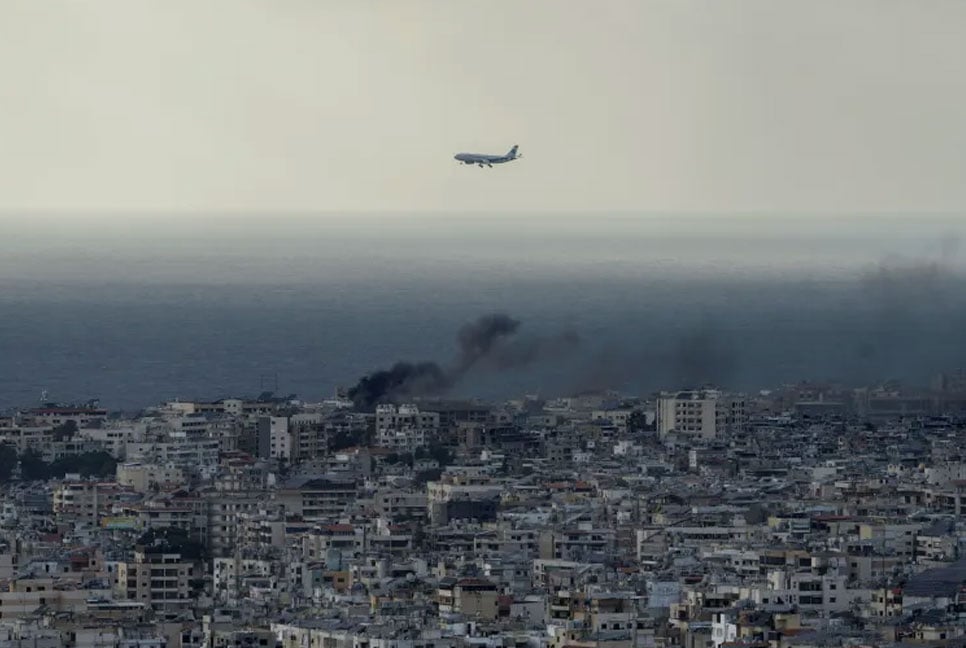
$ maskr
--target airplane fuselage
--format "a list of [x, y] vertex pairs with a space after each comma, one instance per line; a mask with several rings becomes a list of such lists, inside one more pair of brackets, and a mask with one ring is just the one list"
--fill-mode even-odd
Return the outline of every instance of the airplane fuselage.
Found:
[[517, 146], [514, 146], [506, 155], [493, 155], [470, 153], [459, 153], [453, 157], [462, 164], [484, 166], [492, 167], [493, 164], [501, 164], [515, 160], [520, 157], [517, 153]]

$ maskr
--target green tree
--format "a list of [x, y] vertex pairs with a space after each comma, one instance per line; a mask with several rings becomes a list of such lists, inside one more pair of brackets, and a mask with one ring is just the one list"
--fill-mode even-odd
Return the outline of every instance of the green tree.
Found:
[[645, 412], [641, 410], [635, 410], [628, 418], [628, 431], [632, 433], [638, 433], [655, 430], [655, 427], [653, 423], [649, 424], [647, 421], [647, 416]]
[[43, 480], [60, 478], [69, 473], [79, 473], [82, 477], [112, 478], [116, 473], [117, 460], [107, 452], [99, 451], [66, 456], [49, 463], [44, 462], [42, 456], [34, 450], [29, 450], [20, 456], [22, 478], [27, 481]]
[[59, 459], [50, 464], [49, 473], [52, 477], [61, 477], [68, 473], [78, 473], [84, 477], [110, 478], [116, 474], [117, 461], [112, 455], [103, 451], [97, 451], [68, 456]]
[[331, 437], [329, 444], [329, 450], [334, 451], [343, 450], [352, 447], [362, 446], [368, 444], [368, 434], [366, 430], [356, 429], [358, 430], [340, 431]]
[[422, 486], [429, 482], [438, 480], [442, 477], [443, 469], [440, 468], [431, 469], [418, 472], [413, 479], [413, 484], [416, 486]]
[[139, 537], [136, 544], [144, 546], [146, 550], [151, 550], [163, 553], [178, 553], [186, 560], [202, 560], [206, 555], [205, 546], [194, 538], [184, 529], [177, 527], [159, 527], [150, 529]]
[[448, 448], [440, 444], [432, 443], [428, 449], [428, 455], [433, 459], [439, 463], [440, 467], [445, 467], [451, 464], [454, 458], [453, 452]]
[[42, 481], [50, 478], [49, 468], [48, 464], [44, 462], [42, 456], [35, 450], [31, 449], [23, 453], [20, 457], [22, 479], [25, 481]]
[[18, 456], [16, 450], [10, 445], [4, 444], [0, 446], [0, 482], [9, 482], [18, 460]]

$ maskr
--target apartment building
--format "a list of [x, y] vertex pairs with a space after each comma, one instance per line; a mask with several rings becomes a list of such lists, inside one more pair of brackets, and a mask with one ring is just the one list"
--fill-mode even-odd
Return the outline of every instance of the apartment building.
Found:
[[696, 391], [662, 392], [657, 400], [656, 415], [657, 429], [660, 436], [664, 437], [673, 432], [682, 435], [704, 439], [713, 439], [724, 434], [743, 431], [745, 420], [745, 402], [743, 397], [729, 394], [716, 390], [694, 390]]
[[140, 546], [135, 550], [133, 560], [119, 563], [116, 572], [116, 588], [127, 599], [144, 603], [156, 608], [186, 607], [193, 604], [192, 581], [201, 577], [200, 568], [196, 560], [183, 557], [181, 553], [160, 550], [150, 547]]

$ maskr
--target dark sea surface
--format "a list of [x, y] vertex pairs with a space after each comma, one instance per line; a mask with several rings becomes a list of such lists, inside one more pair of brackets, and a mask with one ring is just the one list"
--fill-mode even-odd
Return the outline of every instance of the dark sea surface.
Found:
[[445, 362], [454, 355], [458, 326], [488, 312], [505, 312], [522, 321], [519, 337], [535, 341], [567, 330], [578, 335], [581, 344], [508, 371], [480, 365], [457, 386], [455, 394], [499, 397], [531, 392], [558, 394], [609, 386], [633, 393], [709, 382], [749, 390], [802, 379], [835, 379], [854, 383], [893, 378], [921, 384], [937, 371], [966, 365], [966, 285], [959, 242], [966, 233], [966, 218], [955, 216], [594, 215], [460, 215], [136, 216], [0, 216], [0, 408], [35, 405], [45, 389], [50, 399], [65, 402], [98, 398], [110, 409], [134, 409], [171, 399], [255, 395], [278, 384], [279, 392], [315, 401], [367, 373], [402, 359]]

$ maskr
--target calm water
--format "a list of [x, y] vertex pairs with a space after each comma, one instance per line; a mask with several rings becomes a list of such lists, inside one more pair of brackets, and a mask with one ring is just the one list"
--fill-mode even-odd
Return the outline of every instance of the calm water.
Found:
[[893, 377], [919, 382], [940, 369], [966, 365], [966, 296], [959, 242], [966, 232], [966, 219], [955, 217], [824, 217], [595, 215], [483, 216], [290, 216], [186, 218], [16, 217], [0, 216], [0, 407], [31, 405], [46, 388], [51, 399], [66, 401], [98, 397], [110, 408], [135, 408], [169, 399], [254, 394], [273, 387], [277, 372], [279, 391], [314, 400], [396, 360], [446, 360], [453, 354], [455, 332], [461, 323], [488, 312], [503, 311], [523, 321], [522, 337], [539, 337], [573, 329], [583, 341], [578, 351], [509, 372], [476, 371], [459, 390], [491, 397], [540, 390], [550, 394], [598, 386], [640, 391], [706, 380], [749, 390], [799, 378], [862, 380]]

